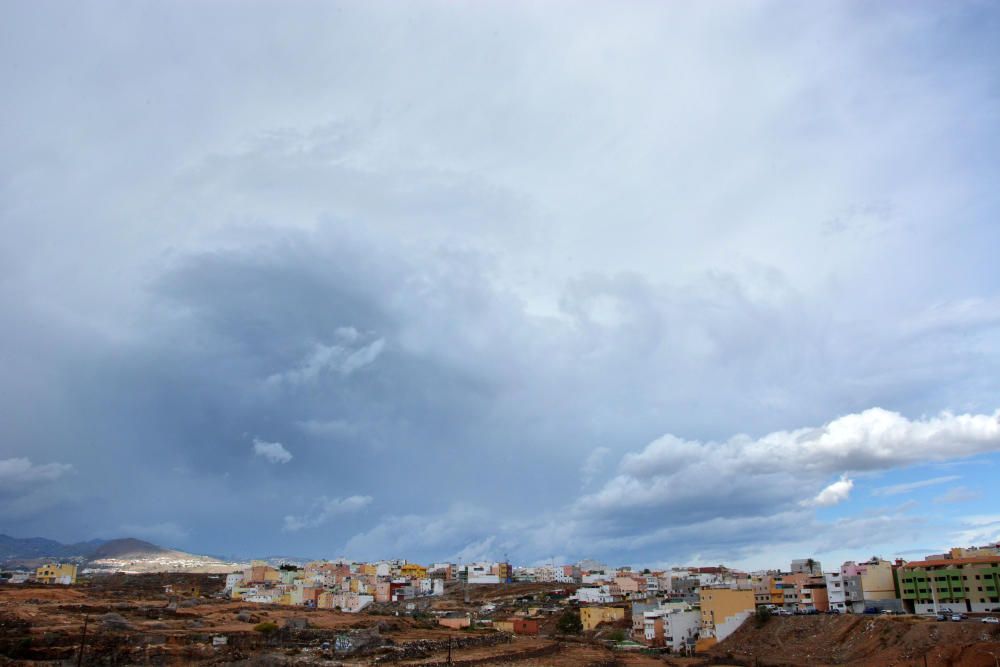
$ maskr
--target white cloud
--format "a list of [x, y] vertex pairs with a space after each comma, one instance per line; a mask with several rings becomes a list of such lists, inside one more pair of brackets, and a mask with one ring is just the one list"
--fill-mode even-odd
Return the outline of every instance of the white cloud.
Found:
[[263, 457], [271, 463], [287, 463], [293, 458], [292, 454], [279, 442], [269, 442], [255, 438], [253, 442], [253, 451], [256, 456]]
[[955, 475], [951, 475], [910, 482], [880, 487], [873, 490], [871, 495], [880, 496], [889, 496], [902, 494], [923, 488], [948, 483], [960, 479], [960, 476]]
[[755, 440], [742, 434], [720, 443], [685, 440], [672, 435], [665, 435], [638, 452], [625, 455], [619, 465], [619, 473], [597, 492], [579, 499], [580, 508], [596, 511], [662, 506], [678, 503], [697, 504], [703, 496], [723, 498], [740, 506], [748, 500], [783, 499], [801, 502], [818, 492], [805, 495], [826, 476], [837, 471], [855, 472], [892, 469], [929, 461], [940, 461], [1000, 450], [1000, 424], [996, 415], [946, 414], [912, 421], [897, 413], [873, 407], [861, 413], [846, 415], [820, 427], [773, 432]]
[[940, 504], [955, 504], [975, 501], [982, 497], [982, 493], [964, 486], [957, 486], [950, 489], [944, 493], [934, 498], [934, 502]]
[[296, 385], [316, 382], [324, 373], [333, 372], [345, 377], [374, 362], [384, 350], [385, 339], [379, 338], [366, 345], [356, 348], [349, 347], [348, 343], [354, 340], [358, 333], [351, 329], [355, 337], [347, 337], [342, 334], [337, 336], [344, 342], [330, 345], [316, 344], [311, 352], [297, 368], [269, 376], [265, 383], [269, 385], [285, 384]]
[[1000, 542], [1000, 515], [973, 515], [965, 518], [962, 522], [962, 529], [952, 533], [952, 543], [963, 546], [976, 546]]
[[50, 463], [37, 465], [32, 463], [29, 458], [12, 458], [0, 460], [0, 482], [7, 484], [25, 484], [38, 482], [53, 481], [73, 470], [73, 466], [69, 464], [57, 463]]
[[693, 456], [736, 461], [749, 473], [764, 473], [776, 467], [801, 469], [806, 472], [820, 472], [881, 470], [929, 461], [940, 461], [1000, 450], [1000, 410], [992, 414], [954, 414], [946, 412], [936, 417], [911, 420], [897, 413], [878, 408], [871, 408], [860, 413], [845, 415], [821, 427], [774, 432], [755, 440], [740, 434], [723, 443], [687, 441], [668, 435], [649, 445], [640, 453], [627, 455], [620, 465], [624, 473], [644, 478], [669, 470]]
[[[738, 536], [740, 522], [779, 516], [790, 507], [827, 507], [847, 501], [854, 486], [852, 473], [895, 469], [929, 461], [942, 461], [1000, 450], [1000, 428], [996, 415], [950, 414], [912, 420], [894, 412], [875, 408], [856, 414], [846, 415], [821, 426], [774, 432], [755, 439], [740, 434], [722, 442], [702, 442], [665, 435], [639, 451], [622, 456], [616, 475], [595, 492], [582, 495], [573, 503], [553, 534], [567, 543], [577, 542], [582, 535], [589, 535], [593, 543], [633, 549], [672, 543], [688, 528], [716, 523]], [[901, 529], [912, 524], [905, 507], [881, 517], [867, 516], [856, 521], [892, 523]], [[789, 536], [796, 533], [794, 524], [809, 525], [799, 516], [783, 529]], [[829, 474], [840, 471], [842, 477], [830, 484]], [[893, 492], [903, 493], [907, 488], [886, 488]], [[714, 540], [727, 541], [726, 535], [715, 535]], [[658, 530], [649, 530], [654, 523], [663, 527]], [[953, 478], [932, 481], [940, 484]]]
[[370, 496], [355, 495], [345, 498], [329, 498], [322, 496], [316, 500], [312, 509], [304, 515], [285, 515], [283, 523], [283, 530], [290, 532], [298, 531], [304, 528], [310, 528], [319, 526], [325, 523], [334, 516], [359, 512], [369, 505], [374, 499]]
[[824, 507], [832, 506], [840, 503], [848, 499], [855, 483], [844, 474], [839, 480], [826, 487], [811, 500], [810, 504], [815, 506]]

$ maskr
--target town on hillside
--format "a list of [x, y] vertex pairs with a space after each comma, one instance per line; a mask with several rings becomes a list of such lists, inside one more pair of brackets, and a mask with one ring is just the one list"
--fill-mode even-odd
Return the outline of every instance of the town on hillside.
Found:
[[[809, 557], [792, 561], [788, 568], [750, 572], [724, 567], [675, 567], [659, 570], [612, 567], [591, 559], [568, 565], [513, 566], [508, 562], [438, 563], [423, 565], [402, 560], [355, 562], [345, 559], [299, 563], [254, 561], [240, 571], [212, 576], [219, 580], [218, 597], [261, 607], [299, 607], [355, 614], [363, 613], [421, 617], [449, 629], [485, 628], [522, 637], [552, 633], [594, 633], [606, 629], [617, 643], [685, 655], [706, 650], [736, 632], [747, 620], [796, 615], [919, 615], [940, 621], [997, 624], [1000, 611], [1000, 542], [977, 547], [955, 548], [914, 561], [874, 557], [824, 569], [820, 561]], [[47, 563], [33, 571], [4, 572], [2, 580], [7, 586], [35, 583], [72, 586], [78, 582], [76, 563]], [[171, 583], [163, 592], [174, 595], [197, 595], [199, 591]], [[545, 585], [529, 595], [520, 595], [527, 584]], [[476, 592], [487, 589], [495, 593], [490, 602]]]

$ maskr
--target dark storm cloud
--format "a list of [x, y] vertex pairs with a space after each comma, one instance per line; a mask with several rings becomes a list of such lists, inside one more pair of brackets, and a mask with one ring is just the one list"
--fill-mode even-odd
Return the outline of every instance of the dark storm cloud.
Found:
[[750, 558], [814, 536], [872, 529], [895, 537], [920, 528], [905, 511], [858, 516], [848, 471], [888, 475], [915, 462], [907, 457], [831, 459], [803, 476], [784, 466], [741, 476], [762, 434], [795, 433], [800, 445], [839, 417], [881, 406], [916, 424], [944, 409], [988, 419], [997, 408], [1000, 334], [996, 273], [996, 12], [974, 3], [800, 6], [767, 2], [719, 10], [696, 4], [573, 7], [332, 4], [142, 5], [31, 3], [0, 9], [0, 81], [7, 100], [0, 125], [0, 364], [0, 531], [79, 540], [128, 532], [214, 553], [295, 553], [424, 559], [509, 553], [522, 559], [582, 555], [651, 560], [730, 552]]

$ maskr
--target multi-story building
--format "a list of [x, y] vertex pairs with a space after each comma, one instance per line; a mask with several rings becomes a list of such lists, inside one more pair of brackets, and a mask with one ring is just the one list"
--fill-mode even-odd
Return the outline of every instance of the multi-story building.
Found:
[[36, 569], [34, 579], [40, 583], [70, 585], [76, 583], [77, 573], [77, 565], [73, 564], [67, 564], [47, 563]]
[[771, 587], [774, 573], [768, 572], [759, 572], [751, 575], [751, 590], [753, 591], [756, 605], [761, 606], [772, 604]]
[[821, 612], [825, 612], [829, 610], [829, 600], [825, 577], [821, 574], [819, 575], [809, 576], [806, 582], [801, 585], [800, 592], [799, 609], [803, 611], [808, 611], [815, 610]]
[[868, 561], [857, 563], [850, 561], [844, 563], [841, 569], [845, 593], [845, 602], [850, 612], [861, 613], [867, 608], [896, 610], [902, 608], [897, 594], [893, 564], [889, 561], [875, 557]]
[[633, 638], [638, 638], [643, 636], [645, 630], [644, 619], [645, 612], [655, 611], [659, 609], [659, 603], [655, 601], [647, 602], [632, 602], [631, 607], [632, 628]]
[[792, 561], [790, 571], [794, 574], [803, 573], [814, 576], [822, 575], [822, 569], [820, 561], [810, 558], [805, 559], [796, 559]]
[[699, 643], [699, 649], [709, 646], [724, 639], [738, 628], [755, 610], [754, 591], [747, 589], [715, 588], [703, 588], [700, 592], [701, 621], [701, 639]]
[[700, 635], [701, 623], [701, 616], [698, 611], [690, 610], [684, 611], [676, 609], [660, 609], [643, 612], [642, 616], [643, 626], [643, 639], [647, 645], [659, 647], [669, 647], [673, 652], [689, 651], [693, 650]]
[[1000, 556], [984, 556], [937, 559], [911, 562], [901, 565], [896, 572], [903, 605], [909, 611], [917, 613], [932, 613], [943, 607], [948, 607], [955, 611], [989, 611], [1000, 606]]
[[846, 594], [843, 575], [840, 571], [825, 573], [829, 610], [836, 610], [842, 613], [849, 611], [846, 599]]

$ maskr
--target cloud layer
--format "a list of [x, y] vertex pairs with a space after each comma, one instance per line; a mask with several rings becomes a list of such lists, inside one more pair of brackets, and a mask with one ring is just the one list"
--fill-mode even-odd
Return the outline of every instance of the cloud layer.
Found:
[[[625, 561], [772, 556], [877, 535], [887, 550], [944, 538], [994, 483], [1000, 354], [997, 91], [999, 11], [979, 2], [809, 5], [768, 1], [735, 6], [477, 3], [460, 11], [432, 3], [377, 5], [201, 4], [184, 13], [168, 2], [142, 5], [8, 3], [0, 6], [1, 88], [0, 185], [0, 352], [0, 510], [6, 532], [78, 540], [135, 528], [189, 550], [426, 559], [504, 551], [525, 561], [586, 555]], [[908, 492], [909, 509], [872, 490], [960, 476], [962, 491]]]

